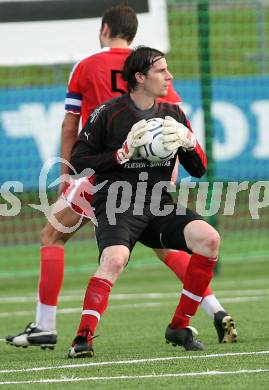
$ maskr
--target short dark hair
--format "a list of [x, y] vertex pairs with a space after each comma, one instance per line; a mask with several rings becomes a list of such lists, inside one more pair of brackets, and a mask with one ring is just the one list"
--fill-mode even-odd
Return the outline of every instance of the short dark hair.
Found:
[[110, 27], [110, 38], [118, 37], [127, 40], [129, 43], [133, 40], [136, 34], [138, 26], [138, 21], [136, 13], [133, 8], [123, 4], [115, 6], [108, 9], [103, 15], [102, 20], [101, 29], [103, 29], [105, 23]]
[[137, 86], [137, 81], [135, 75], [138, 72], [146, 75], [153, 64], [160, 59], [164, 57], [164, 53], [156, 49], [151, 48], [146, 46], [139, 46], [132, 51], [125, 61], [123, 69], [123, 78], [127, 83], [127, 88], [129, 92], [135, 90]]

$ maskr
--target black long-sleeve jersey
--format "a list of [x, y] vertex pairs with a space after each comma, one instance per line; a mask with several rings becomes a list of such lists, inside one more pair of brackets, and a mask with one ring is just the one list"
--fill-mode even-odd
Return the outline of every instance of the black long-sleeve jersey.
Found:
[[190, 124], [184, 113], [178, 105], [167, 103], [155, 103], [151, 109], [147, 110], [141, 110], [137, 108], [128, 94], [116, 98], [108, 101], [98, 107], [90, 116], [85, 126], [82, 130], [72, 151], [71, 162], [77, 173], [81, 173], [85, 168], [92, 168], [95, 172], [95, 184], [108, 180], [108, 185], [116, 181], [128, 181], [135, 190], [141, 172], [147, 172], [148, 176], [147, 187], [149, 192], [156, 183], [163, 181], [170, 181], [171, 176], [177, 155], [180, 162], [190, 175], [196, 177], [200, 177], [205, 173], [206, 165], [206, 157], [198, 142], [195, 149], [191, 151], [185, 151], [179, 147], [177, 154], [171, 159], [167, 161], [157, 162], [151, 162], [140, 157], [132, 159], [121, 165], [117, 162], [116, 151], [121, 147], [133, 125], [141, 119], [160, 118], [164, 118], [169, 115], [186, 126], [192, 131]]

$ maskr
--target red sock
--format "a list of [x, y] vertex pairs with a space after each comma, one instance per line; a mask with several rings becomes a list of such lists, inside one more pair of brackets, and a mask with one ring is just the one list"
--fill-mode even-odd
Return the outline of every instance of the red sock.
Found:
[[64, 247], [58, 246], [45, 246], [41, 248], [41, 267], [39, 285], [39, 301], [43, 304], [53, 306], [57, 305], [59, 295], [63, 280], [64, 270]]
[[189, 325], [190, 318], [195, 314], [199, 305], [210, 282], [213, 277], [213, 272], [217, 259], [210, 259], [207, 257], [194, 253], [193, 253], [190, 259], [189, 265], [187, 269], [185, 278], [181, 297], [173, 318], [171, 322], [171, 328], [180, 328], [185, 327]]
[[[164, 261], [168, 268], [170, 268], [182, 282], [183, 284], [184, 282], [187, 268], [189, 264], [191, 256], [186, 252], [182, 251], [169, 251]], [[213, 293], [212, 289], [208, 286], [203, 296], [203, 298], [209, 295], [213, 295]]]
[[77, 335], [83, 334], [87, 328], [89, 328], [92, 336], [95, 332], [96, 328], [101, 316], [106, 310], [111, 289], [113, 285], [109, 280], [96, 277], [92, 277], [89, 281], [86, 292], [84, 300], [82, 315], [81, 320], [78, 331], [77, 330]]

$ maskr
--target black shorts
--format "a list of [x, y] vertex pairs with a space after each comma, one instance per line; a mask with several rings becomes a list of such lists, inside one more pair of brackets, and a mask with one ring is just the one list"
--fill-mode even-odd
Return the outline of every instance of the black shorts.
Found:
[[137, 241], [151, 248], [163, 248], [181, 250], [190, 252], [186, 245], [184, 234], [183, 232], [186, 225], [195, 220], [204, 220], [201, 216], [193, 211], [186, 209], [185, 215], [177, 215], [176, 205], [171, 213], [166, 216], [153, 216], [150, 210], [146, 210], [142, 216], [133, 215], [132, 208], [122, 213], [116, 214], [116, 222], [113, 226], [108, 220], [105, 201], [102, 205], [98, 205], [95, 210], [98, 223], [96, 230], [96, 237], [100, 255], [106, 247], [116, 245], [123, 245], [129, 248], [130, 253]]
[[139, 238], [139, 242], [151, 248], [172, 249], [185, 251], [191, 253], [190, 249], [187, 247], [184, 234], [184, 229], [187, 224], [195, 220], [203, 220], [203, 217], [193, 211], [189, 209], [185, 209], [186, 212], [185, 215], [177, 215], [176, 207], [172, 213], [165, 217], [160, 217], [156, 216], [149, 224], [143, 232]]

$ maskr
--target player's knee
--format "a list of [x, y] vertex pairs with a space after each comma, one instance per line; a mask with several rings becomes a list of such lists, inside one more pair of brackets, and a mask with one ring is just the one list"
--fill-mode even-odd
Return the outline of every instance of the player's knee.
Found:
[[208, 234], [203, 237], [202, 244], [208, 254], [209, 257], [214, 257], [217, 255], [219, 248], [220, 242], [220, 238], [219, 234], [216, 230], [212, 228]]
[[126, 264], [127, 264], [127, 260], [123, 257], [118, 257], [114, 256], [112, 257], [111, 257], [109, 261], [110, 267], [110, 268], [114, 274], [120, 274], [123, 270]]
[[101, 258], [101, 263], [104, 265], [108, 272], [113, 274], [118, 275], [122, 272], [128, 261], [128, 257], [124, 254], [118, 253], [108, 254], [104, 251]]

